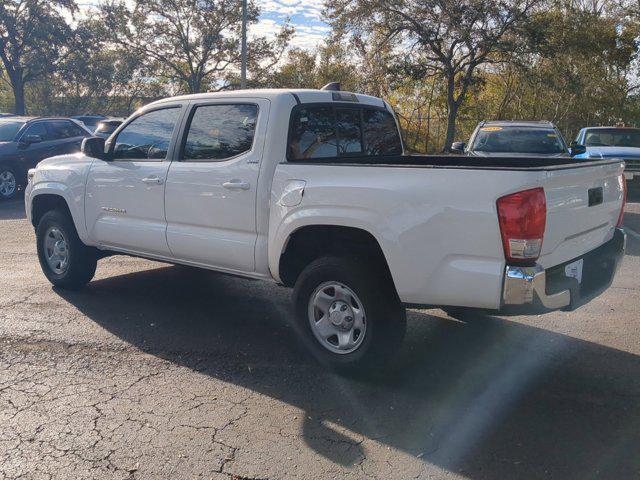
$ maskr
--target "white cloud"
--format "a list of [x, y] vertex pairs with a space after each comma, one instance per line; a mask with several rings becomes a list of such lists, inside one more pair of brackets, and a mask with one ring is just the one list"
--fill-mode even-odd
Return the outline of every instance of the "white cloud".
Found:
[[261, 10], [261, 17], [259, 23], [251, 27], [250, 34], [269, 37], [274, 35], [286, 18], [289, 18], [291, 24], [296, 30], [291, 42], [292, 47], [307, 49], [312, 49], [323, 41], [332, 29], [322, 22], [322, 11], [324, 7], [324, 0], [263, 0], [257, 2]]
[[258, 2], [258, 4], [264, 14], [275, 14], [295, 16], [297, 15], [317, 21], [322, 21], [322, 11], [324, 7], [324, 0], [264, 0]]

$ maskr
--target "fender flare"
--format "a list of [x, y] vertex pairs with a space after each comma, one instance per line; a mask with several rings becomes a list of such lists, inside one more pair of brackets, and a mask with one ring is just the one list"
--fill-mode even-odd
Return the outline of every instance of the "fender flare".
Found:
[[32, 186], [29, 192], [29, 197], [26, 203], [27, 211], [27, 216], [30, 222], [33, 223], [33, 209], [34, 201], [39, 197], [43, 195], [54, 195], [62, 198], [65, 202], [68, 208], [77, 231], [78, 235], [84, 244], [89, 244], [84, 213], [84, 197], [81, 197], [81, 200], [74, 200], [74, 195], [70, 188], [66, 185], [60, 182], [38, 182]]
[[285, 251], [290, 240], [295, 233], [304, 228], [309, 227], [344, 227], [361, 230], [371, 235], [378, 244], [385, 258], [387, 264], [391, 271], [391, 267], [386, 251], [385, 253], [384, 244], [377, 232], [364, 220], [351, 217], [340, 217], [336, 216], [326, 217], [319, 217], [308, 211], [308, 214], [296, 215], [295, 220], [291, 218], [287, 219], [276, 232], [269, 243], [269, 267], [272, 277], [278, 282], [282, 281], [280, 269], [280, 260]]

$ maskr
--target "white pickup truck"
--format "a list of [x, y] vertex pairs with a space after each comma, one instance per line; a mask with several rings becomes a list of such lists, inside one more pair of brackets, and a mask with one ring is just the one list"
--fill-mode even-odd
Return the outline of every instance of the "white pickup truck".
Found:
[[609, 287], [625, 248], [625, 236], [621, 226], [624, 200], [623, 162], [615, 160], [578, 161], [568, 158], [509, 158], [406, 155], [392, 108], [379, 98], [339, 91], [309, 90], [245, 90], [168, 98], [139, 109], [107, 139], [86, 138], [82, 153], [48, 158], [31, 171], [25, 198], [27, 215], [36, 230], [39, 260], [46, 277], [58, 287], [77, 288], [92, 280], [98, 259], [114, 252], [272, 281], [293, 288], [298, 332], [317, 358], [331, 366], [360, 370], [382, 363], [401, 343], [406, 327], [405, 306], [471, 307], [501, 311], [533, 312], [575, 308]]

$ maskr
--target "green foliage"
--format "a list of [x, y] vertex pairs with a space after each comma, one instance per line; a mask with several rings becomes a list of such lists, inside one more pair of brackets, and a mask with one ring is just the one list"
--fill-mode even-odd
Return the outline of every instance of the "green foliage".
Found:
[[396, 53], [407, 75], [414, 79], [437, 76], [445, 82], [447, 109], [447, 125], [444, 149], [448, 151], [455, 136], [458, 113], [470, 90], [477, 81], [480, 68], [491, 63], [497, 54], [515, 51], [519, 43], [516, 33], [528, 16], [532, 8], [543, 0], [513, 0], [503, 1], [469, 0], [328, 0], [327, 5], [328, 15], [337, 31], [351, 33], [358, 43], [379, 45], [384, 48], [391, 41], [396, 41], [402, 49]]
[[[559, 126], [568, 139], [572, 139], [577, 131], [584, 126], [622, 123], [631, 124], [640, 123], [638, 98], [635, 94], [638, 84], [637, 60], [639, 31], [637, 15], [629, 15], [629, 10], [608, 6], [597, 11], [583, 9], [575, 5], [560, 5], [555, 3], [542, 5], [532, 13], [513, 35], [518, 35], [518, 41], [511, 39], [513, 49], [494, 52], [484, 66], [478, 69], [465, 101], [461, 106], [456, 122], [457, 139], [466, 140], [477, 123], [482, 120], [497, 119], [551, 120]], [[427, 75], [422, 78], [408, 81], [416, 75], [405, 75], [391, 94], [390, 98], [400, 116], [408, 146], [416, 150], [433, 152], [441, 150], [446, 142], [446, 124], [449, 110], [446, 104], [445, 77], [440, 75]]]
[[74, 36], [73, 30], [65, 18], [65, 13], [74, 13], [78, 8], [73, 0], [3, 0], [0, 4], [0, 59], [4, 68], [4, 72], [12, 88], [15, 99], [15, 111], [23, 114], [25, 109], [24, 92], [25, 85], [53, 72], [70, 51], [68, 47]]
[[313, 51], [298, 49], [291, 49], [279, 67], [264, 78], [261, 86], [272, 88], [320, 88], [329, 82], [340, 81], [344, 90], [361, 91], [362, 76], [358, 75], [354, 59], [349, 54], [344, 46], [335, 42], [328, 42]]
[[[131, 2], [113, 0], [102, 4], [101, 9], [105, 24], [104, 34], [110, 41], [147, 60], [150, 68], [160, 77], [177, 86], [178, 90], [189, 93], [227, 88], [237, 76], [234, 71], [240, 64], [240, 39], [242, 14], [241, 3], [236, 0], [135, 0]], [[271, 43], [263, 38], [256, 38], [249, 45], [249, 63], [252, 73], [256, 74], [264, 68], [269, 69], [263, 63], [274, 65], [284, 49], [292, 32], [286, 24]], [[250, 24], [257, 21], [260, 9], [252, 2], [248, 4], [248, 19]]]

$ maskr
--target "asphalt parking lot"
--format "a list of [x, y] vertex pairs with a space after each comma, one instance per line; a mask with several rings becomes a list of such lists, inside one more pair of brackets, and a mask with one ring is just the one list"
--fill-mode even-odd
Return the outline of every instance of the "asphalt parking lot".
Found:
[[[119, 256], [100, 261], [96, 279], [84, 290], [72, 293], [54, 290], [39, 271], [32, 228], [25, 219], [21, 200], [0, 205], [0, 478], [180, 479], [185, 478], [281, 479], [368, 478], [391, 479], [428, 478], [462, 479], [553, 478], [640, 478], [640, 234], [630, 234], [627, 256], [611, 290], [576, 312], [527, 317], [474, 316], [453, 319], [439, 310], [410, 311], [409, 332], [395, 374], [369, 381], [348, 380], [324, 371], [306, 356], [288, 323], [290, 291], [273, 285]], [[632, 190], [625, 225], [640, 233], [640, 192]]]

